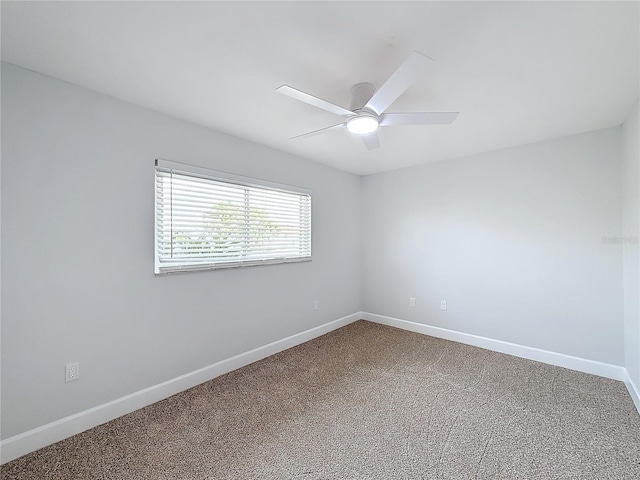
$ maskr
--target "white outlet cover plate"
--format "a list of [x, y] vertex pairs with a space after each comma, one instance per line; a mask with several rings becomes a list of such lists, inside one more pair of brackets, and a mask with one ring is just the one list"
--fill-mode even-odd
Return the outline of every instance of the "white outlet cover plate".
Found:
[[440, 305], [441, 310], [445, 310], [446, 312], [447, 308], [447, 301], [441, 301], [441, 307]]
[[76, 363], [72, 364], [67, 364], [65, 370], [65, 381], [68, 382], [74, 381], [79, 379], [80, 377], [80, 368], [79, 363]]

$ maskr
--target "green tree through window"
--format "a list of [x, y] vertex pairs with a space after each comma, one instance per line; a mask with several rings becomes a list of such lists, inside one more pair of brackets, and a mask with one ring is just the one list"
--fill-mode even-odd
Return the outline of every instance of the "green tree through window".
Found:
[[284, 225], [280, 225], [271, 219], [266, 209], [250, 206], [246, 208], [241, 205], [235, 205], [227, 202], [214, 204], [208, 213], [203, 215], [201, 227], [194, 226], [192, 230], [181, 230], [173, 232], [173, 254], [180, 256], [184, 255], [229, 257], [246, 256], [249, 251], [269, 251], [269, 245], [281, 232]]

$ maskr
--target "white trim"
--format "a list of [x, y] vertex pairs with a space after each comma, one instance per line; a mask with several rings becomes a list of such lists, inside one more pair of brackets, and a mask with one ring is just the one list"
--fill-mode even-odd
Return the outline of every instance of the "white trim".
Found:
[[626, 371], [624, 367], [582, 358], [526, 346], [461, 332], [399, 319], [366, 312], [362, 312], [362, 318], [369, 321], [435, 337], [454, 341], [540, 362], [582, 372], [622, 381], [627, 379]]
[[227, 183], [233, 183], [239, 185], [253, 187], [264, 188], [264, 187], [289, 193], [292, 192], [308, 195], [312, 195], [312, 190], [308, 188], [279, 183], [256, 178], [248, 177], [220, 171], [194, 165], [185, 164], [159, 158], [155, 160], [155, 167], [164, 170], [175, 171], [184, 174], [198, 176], [212, 180]]
[[303, 332], [282, 339], [142, 390], [14, 436], [0, 442], [0, 465], [24, 455], [164, 399], [229, 372], [320, 336], [361, 319], [435, 337], [454, 341], [528, 359], [617, 380], [624, 381], [640, 414], [640, 391], [629, 377], [624, 367], [604, 363], [466, 333], [365, 312], [358, 312]]
[[626, 371], [625, 379], [625, 383], [631, 397], [634, 403], [639, 414], [640, 414], [640, 390], [634, 383]]
[[265, 345], [186, 374], [117, 399], [11, 437], [0, 442], [0, 465], [8, 462], [21, 456], [79, 433], [164, 399], [229, 372], [310, 340], [347, 325], [361, 318], [362, 313], [358, 312], [305, 331]]

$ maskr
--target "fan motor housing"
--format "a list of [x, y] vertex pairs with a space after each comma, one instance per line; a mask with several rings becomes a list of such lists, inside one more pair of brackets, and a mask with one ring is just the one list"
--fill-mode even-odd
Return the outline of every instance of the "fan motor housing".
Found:
[[356, 112], [362, 109], [373, 96], [375, 92], [375, 88], [372, 84], [364, 82], [365, 83], [359, 83], [351, 87], [351, 101], [350, 110]]

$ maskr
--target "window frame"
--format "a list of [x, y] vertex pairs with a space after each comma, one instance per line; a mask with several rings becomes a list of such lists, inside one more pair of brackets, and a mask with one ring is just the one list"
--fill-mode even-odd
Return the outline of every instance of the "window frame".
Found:
[[[312, 224], [313, 210], [312, 193], [310, 189], [248, 177], [158, 158], [155, 160], [154, 173], [154, 275], [162, 275], [181, 272], [213, 270], [267, 265], [307, 262], [312, 261]], [[160, 227], [158, 215], [158, 204], [159, 200], [157, 171], [170, 172], [201, 179], [227, 184], [234, 187], [246, 187], [286, 193], [309, 197], [309, 221], [308, 234], [309, 252], [308, 256], [287, 256], [257, 259], [220, 262], [206, 261], [195, 263], [163, 263], [160, 256], [158, 235]]]

